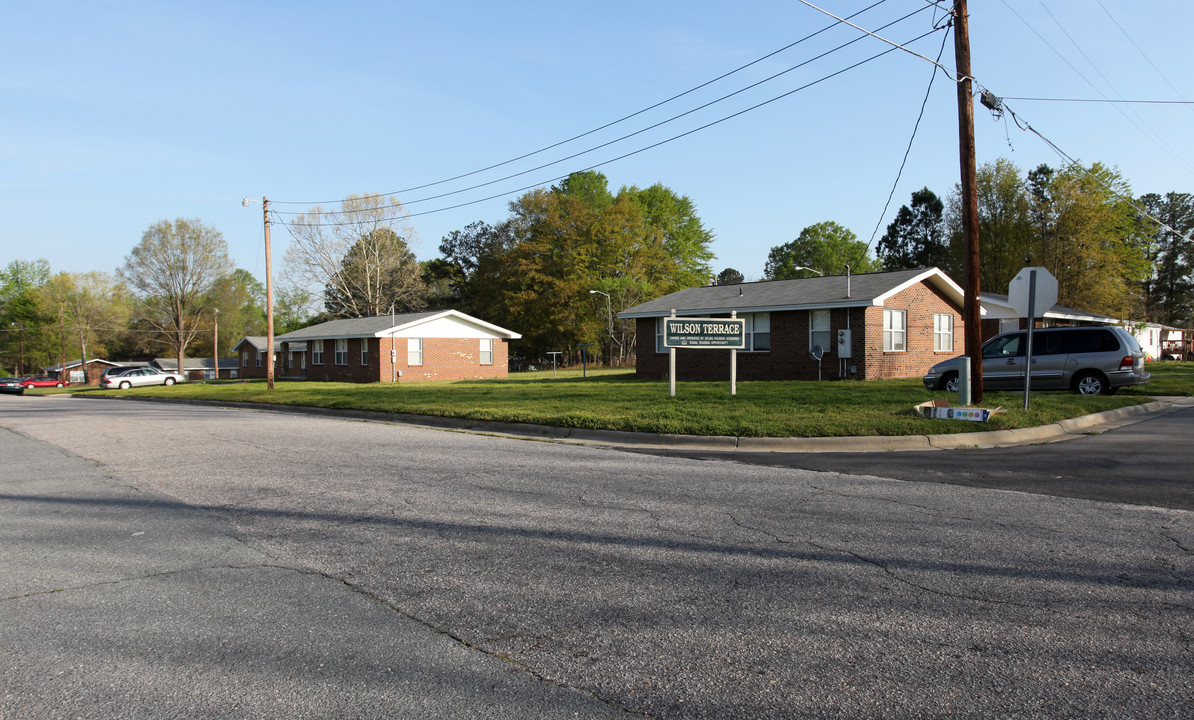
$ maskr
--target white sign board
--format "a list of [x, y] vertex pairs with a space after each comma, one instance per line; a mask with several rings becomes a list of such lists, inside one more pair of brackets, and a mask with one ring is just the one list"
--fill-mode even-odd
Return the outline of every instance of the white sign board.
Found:
[[1057, 303], [1058, 284], [1056, 279], [1045, 267], [1024, 267], [1009, 283], [1008, 293], [1010, 303], [1020, 317], [1027, 317], [1029, 312], [1029, 300], [1032, 281], [1035, 273], [1035, 293], [1033, 313], [1035, 317], [1040, 317]]

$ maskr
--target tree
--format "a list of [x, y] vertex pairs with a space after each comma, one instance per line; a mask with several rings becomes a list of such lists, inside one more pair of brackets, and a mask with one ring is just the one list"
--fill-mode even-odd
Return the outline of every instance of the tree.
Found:
[[107, 353], [109, 344], [118, 339], [122, 328], [127, 325], [132, 309], [130, 299], [124, 286], [108, 273], [94, 272], [80, 274], [62, 273], [55, 275], [45, 287], [46, 306], [58, 308], [65, 328], [69, 329], [78, 348], [80, 358], [83, 363], [90, 357]]
[[350, 195], [342, 202], [339, 211], [326, 211], [318, 205], [289, 224], [292, 240], [285, 257], [288, 275], [296, 285], [321, 292], [329, 313], [336, 317], [361, 317], [389, 313], [391, 305], [407, 310], [420, 308], [424, 287], [421, 272], [408, 245], [414, 238], [414, 231], [406, 221], [407, 213], [401, 204], [391, 196], [368, 194], [362, 196]]
[[0, 274], [0, 327], [6, 364], [14, 369], [14, 374], [21, 374], [53, 357], [50, 333], [46, 329], [52, 321], [40, 300], [40, 290], [49, 281], [50, 269], [48, 261], [41, 259], [36, 261], [13, 260]]
[[532, 190], [510, 203], [510, 217], [494, 225], [478, 222], [445, 236], [439, 247], [445, 263], [430, 268], [435, 279], [442, 279], [466, 309], [501, 325], [517, 329], [523, 336], [519, 346], [529, 355], [553, 351], [574, 352], [578, 345], [609, 342], [624, 360], [635, 343], [635, 322], [617, 320], [610, 338], [605, 298], [589, 291], [608, 293], [613, 314], [668, 292], [710, 281], [711, 235], [701, 224], [692, 201], [659, 184], [643, 190], [625, 186], [615, 196], [609, 192], [604, 174], [589, 171], [574, 174], [554, 188]]
[[877, 245], [877, 252], [886, 270], [938, 267], [949, 273], [954, 266], [944, 223], [944, 202], [926, 187], [911, 194], [911, 206], [903, 205]]
[[621, 192], [630, 194], [633, 200], [639, 207], [648, 226], [663, 233], [663, 248], [673, 264], [668, 273], [671, 288], [675, 290], [707, 284], [712, 273], [709, 264], [713, 257], [710, 246], [714, 238], [713, 233], [705, 228], [697, 215], [694, 203], [688, 196], [679, 195], [659, 182], [643, 190], [632, 187]]
[[1138, 203], [1145, 212], [1164, 223], [1160, 224], [1146, 218], [1141, 218], [1141, 233], [1148, 244], [1148, 255], [1154, 269], [1144, 283], [1145, 319], [1179, 327], [1188, 327], [1194, 313], [1194, 238], [1194, 194], [1171, 192], [1165, 195], [1147, 194], [1139, 198]]
[[339, 273], [329, 280], [324, 292], [325, 309], [332, 318], [377, 316], [391, 311], [408, 312], [422, 310], [426, 304], [426, 288], [420, 266], [404, 240], [390, 228], [377, 228], [353, 244], [343, 259]]
[[[775, 246], [770, 250], [764, 271], [765, 277], [770, 280], [797, 278], [818, 274], [844, 274], [848, 265], [851, 272], [871, 272], [878, 269], [878, 263], [870, 258], [866, 243], [858, 240], [853, 232], [834, 222], [828, 221], [815, 224], [804, 228], [796, 239], [783, 245]], [[813, 268], [814, 272], [798, 268]]]
[[716, 285], [731, 285], [744, 283], [745, 278], [741, 272], [732, 268], [727, 268], [717, 275], [716, 280]]
[[191, 350], [194, 354], [205, 357], [212, 357], [212, 331], [215, 322], [214, 313], [219, 310], [218, 327], [219, 331], [218, 348], [227, 353], [244, 336], [258, 336], [266, 334], [265, 298], [266, 294], [264, 284], [246, 270], [237, 267], [231, 274], [221, 278], [212, 286], [207, 302], [212, 311], [203, 317], [203, 326]]
[[1088, 168], [1076, 165], [1058, 171], [1040, 174], [1048, 179], [1037, 196], [1037, 204], [1046, 208], [1040, 214], [1044, 231], [1039, 240], [1038, 261], [1024, 264], [1042, 264], [1058, 279], [1059, 303], [1119, 318], [1130, 318], [1141, 305], [1141, 288], [1150, 271], [1146, 240], [1137, 232], [1136, 211], [1130, 202], [1131, 190], [1118, 172], [1096, 162]]
[[[1035, 231], [1031, 213], [1033, 206], [1018, 168], [1007, 159], [1000, 158], [992, 163], [986, 163], [978, 168], [976, 175], [980, 245], [979, 287], [989, 292], [1006, 293], [1011, 280], [1023, 267], [1035, 264], [1032, 260], [1039, 245], [1039, 231]], [[960, 186], [956, 186], [948, 202], [947, 221], [951, 245], [957, 258], [962, 256], [962, 207]], [[961, 269], [955, 264], [955, 272]]]
[[141, 319], [159, 334], [159, 341], [174, 349], [179, 368], [184, 367], [183, 360], [187, 346], [193, 340], [203, 324], [203, 315], [211, 308], [209, 293], [217, 283], [234, 269], [222, 233], [198, 221], [179, 218], [173, 222], [163, 220], [151, 226], [127, 258], [117, 274], [139, 293]]

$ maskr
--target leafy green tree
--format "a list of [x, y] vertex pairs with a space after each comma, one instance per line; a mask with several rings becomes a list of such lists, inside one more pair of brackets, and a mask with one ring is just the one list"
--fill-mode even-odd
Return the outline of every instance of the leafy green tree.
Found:
[[218, 326], [219, 331], [218, 346], [220, 353], [226, 355], [236, 343], [246, 336], [266, 335], [265, 294], [265, 285], [246, 270], [238, 268], [230, 274], [219, 279], [213, 286], [209, 294], [208, 302], [212, 314], [204, 316], [202, 329], [188, 350], [190, 356], [211, 357], [213, 350], [212, 344], [215, 321], [214, 312], [219, 309]]
[[204, 326], [204, 315], [209, 316], [212, 309], [210, 295], [216, 284], [234, 270], [222, 233], [198, 221], [179, 218], [173, 222], [162, 220], [149, 227], [117, 273], [138, 295], [140, 303], [138, 318], [157, 333], [157, 341], [173, 348], [179, 368], [183, 367], [183, 359], [187, 347]]
[[[1033, 223], [1033, 204], [1019, 169], [1007, 159], [1001, 158], [978, 167], [976, 175], [978, 210], [980, 259], [979, 283], [981, 291], [1006, 293], [1011, 280], [1023, 267], [1038, 264], [1033, 260], [1039, 248], [1040, 231]], [[958, 260], [954, 277], [960, 279], [963, 237], [960, 187], [956, 186], [949, 199], [946, 220], [954, 255]]]
[[[94, 271], [86, 273], [57, 273], [43, 288], [44, 303], [48, 307], [57, 307], [65, 330], [69, 332], [81, 359], [106, 356], [119, 339], [131, 316], [133, 305], [127, 289], [110, 274]], [[67, 352], [68, 360], [74, 355]]]
[[[574, 352], [579, 344], [605, 344], [623, 360], [634, 345], [634, 323], [616, 320], [611, 335], [608, 315], [676, 289], [709, 282], [712, 234], [703, 228], [692, 201], [659, 184], [643, 190], [630, 187], [611, 195], [604, 175], [592, 171], [574, 174], [554, 188], [532, 190], [510, 203], [510, 216], [499, 224], [474, 223], [445, 237], [439, 246], [444, 262], [428, 269], [441, 278], [468, 311], [524, 334], [519, 347], [524, 354], [534, 355], [550, 351]], [[608, 309], [604, 298], [593, 290], [610, 295]]]
[[886, 270], [938, 267], [949, 273], [955, 266], [949, 243], [944, 220], [944, 202], [926, 187], [912, 193], [911, 206], [903, 205], [877, 245], [877, 252]]
[[1188, 327], [1194, 315], [1194, 194], [1171, 192], [1165, 195], [1147, 194], [1139, 198], [1138, 203], [1145, 212], [1164, 223], [1160, 224], [1146, 218], [1141, 218], [1141, 232], [1148, 244], [1148, 255], [1154, 269], [1143, 285], [1146, 319], [1178, 327]]
[[[764, 270], [765, 277], [770, 280], [788, 279], [820, 274], [828, 275], [845, 274], [847, 265], [852, 273], [871, 272], [879, 269], [879, 264], [870, 257], [866, 243], [858, 240], [854, 233], [835, 222], [827, 221], [805, 227], [794, 241], [771, 248]], [[811, 268], [814, 272], [802, 268]]]
[[633, 201], [638, 204], [648, 226], [663, 233], [663, 248], [673, 265], [668, 272], [672, 291], [707, 284], [712, 273], [709, 263], [713, 257], [710, 246], [714, 238], [713, 233], [705, 228], [696, 211], [695, 204], [688, 196], [680, 195], [658, 183], [642, 190], [633, 187], [623, 190], [621, 194], [629, 193]]
[[716, 275], [716, 285], [729, 285], [740, 284], [745, 281], [744, 275], [739, 271], [733, 268], [726, 268]]
[[1132, 194], [1127, 183], [1118, 172], [1096, 162], [1089, 167], [1074, 166], [1051, 173], [1041, 202], [1047, 207], [1044, 236], [1040, 238], [1039, 263], [1047, 268], [1058, 280], [1059, 303], [1119, 318], [1130, 318], [1141, 305], [1142, 285], [1151, 271], [1147, 252], [1149, 243], [1136, 232], [1136, 211], [1130, 201]]
[[6, 367], [12, 368], [14, 374], [27, 374], [29, 370], [45, 364], [54, 357], [53, 350], [54, 335], [49, 329], [52, 323], [56, 325], [56, 317], [52, 317], [40, 300], [40, 291], [50, 279], [50, 267], [48, 261], [41, 259], [34, 261], [13, 260], [0, 274], [0, 340]]

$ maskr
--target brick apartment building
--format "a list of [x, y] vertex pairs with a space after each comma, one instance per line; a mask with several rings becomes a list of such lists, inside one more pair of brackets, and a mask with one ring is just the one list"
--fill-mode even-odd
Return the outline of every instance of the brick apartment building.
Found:
[[[518, 334], [454, 310], [439, 311], [335, 320], [275, 336], [275, 377], [283, 378], [351, 382], [392, 382], [506, 377], [508, 370], [508, 341], [520, 338]], [[266, 337], [246, 337], [233, 348], [240, 360], [240, 377], [266, 377]]]
[[[831, 276], [688, 288], [620, 312], [617, 317], [637, 320], [637, 376], [663, 379], [668, 374], [669, 354], [663, 343], [663, 320], [674, 312], [679, 317], [729, 317], [732, 312], [746, 320], [746, 349], [737, 353], [737, 373], [740, 380], [815, 380], [819, 377], [873, 379], [921, 376], [932, 364], [961, 353], [963, 346], [963, 290], [940, 270], [933, 268], [842, 276]], [[677, 380], [709, 380], [729, 378], [729, 350], [681, 349], [677, 351]], [[810, 353], [817, 345], [824, 351], [819, 362]]]

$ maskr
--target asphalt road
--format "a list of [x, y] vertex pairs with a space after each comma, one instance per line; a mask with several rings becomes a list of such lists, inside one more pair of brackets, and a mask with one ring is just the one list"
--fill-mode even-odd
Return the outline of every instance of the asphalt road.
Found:
[[870, 718], [979, 717], [1187, 718], [1194, 703], [1194, 516], [1182, 510], [926, 482], [893, 481], [890, 472], [825, 471], [652, 455], [321, 417], [131, 402], [16, 396], [0, 402], [0, 686], [0, 717], [431, 717]]
[[938, 483], [1188, 510], [1194, 510], [1194, 463], [1191, 458], [1194, 439], [1194, 404], [1183, 399], [1170, 411], [1135, 418], [1054, 443], [1001, 448], [884, 452], [793, 453], [783, 452], [715, 452], [680, 450], [644, 451], [654, 454], [776, 467], [880, 476], [909, 481]]

